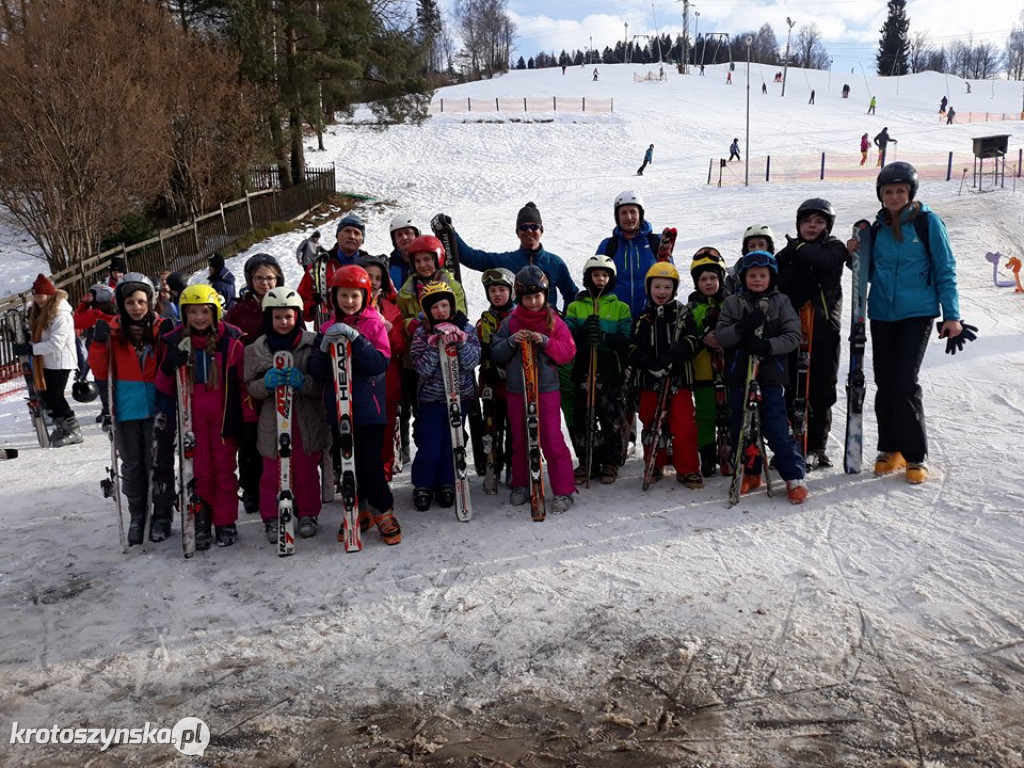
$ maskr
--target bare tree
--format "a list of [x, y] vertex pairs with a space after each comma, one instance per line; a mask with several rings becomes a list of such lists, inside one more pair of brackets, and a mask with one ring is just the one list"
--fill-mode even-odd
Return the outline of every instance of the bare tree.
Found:
[[911, 38], [909, 64], [911, 73], [919, 73], [928, 69], [928, 65], [933, 49], [930, 38], [927, 32], [914, 32]]
[[455, 16], [461, 33], [465, 57], [473, 76], [490, 76], [499, 71], [507, 71], [516, 28], [506, 10], [508, 0], [457, 0], [455, 7]]
[[159, 193], [168, 175], [168, 127], [159, 84], [176, 63], [162, 55], [168, 22], [160, 10], [140, 5], [127, 14], [118, 0], [39, 0], [23, 7], [22, 27], [5, 27], [0, 54], [0, 159], [0, 202], [41, 248], [53, 273], [74, 265], [93, 253], [104, 236], [117, 229], [122, 218]]
[[1019, 19], [1019, 23], [1013, 27], [1007, 41], [1004, 54], [1004, 58], [1008, 79], [1024, 80], [1024, 11], [1022, 11]]
[[986, 79], [994, 75], [999, 69], [1002, 59], [1001, 53], [993, 42], [980, 42], [972, 48], [971, 77], [975, 79]]
[[825, 69], [829, 67], [831, 58], [823, 43], [822, 34], [819, 27], [814, 23], [807, 25], [802, 25], [799, 30], [795, 42], [795, 47], [798, 65], [810, 69]]

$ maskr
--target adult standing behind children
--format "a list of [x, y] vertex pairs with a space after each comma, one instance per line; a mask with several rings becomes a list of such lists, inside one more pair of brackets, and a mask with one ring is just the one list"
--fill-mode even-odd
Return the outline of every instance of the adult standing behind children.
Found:
[[226, 268], [224, 255], [215, 252], [208, 260], [209, 270], [208, 276], [210, 285], [222, 298], [222, 309], [229, 309], [234, 302], [236, 297], [235, 275]]
[[[809, 304], [812, 315], [810, 322], [810, 365], [807, 398], [806, 447], [805, 460], [808, 467], [831, 467], [832, 463], [825, 451], [831, 426], [831, 407], [836, 401], [836, 388], [840, 349], [842, 314], [842, 292], [841, 281], [848, 254], [843, 243], [831, 235], [836, 216], [835, 209], [829, 201], [822, 198], [813, 198], [802, 202], [796, 213], [797, 238], [787, 237], [787, 245], [777, 253], [779, 290], [788, 297], [799, 316], [802, 307]], [[787, 407], [792, 411], [798, 383], [796, 378], [797, 356], [795, 351], [789, 359], [789, 382], [786, 389]], [[791, 418], [796, 420], [797, 414], [791, 413]]]
[[[576, 296], [578, 289], [565, 262], [557, 255], [544, 249], [541, 243], [544, 228], [539, 208], [532, 202], [528, 202], [517, 214], [515, 231], [521, 245], [517, 250], [506, 252], [487, 252], [468, 245], [456, 231], [460, 265], [482, 272], [491, 269], [504, 268], [516, 273], [527, 265], [537, 265], [548, 278], [547, 304], [555, 308], [558, 293], [565, 308]], [[447, 214], [439, 213], [433, 219], [440, 224], [451, 224], [451, 219]]]
[[631, 189], [620, 193], [614, 200], [614, 214], [615, 226], [610, 237], [603, 239], [597, 248], [596, 254], [611, 257], [615, 266], [614, 294], [629, 306], [631, 316], [635, 322], [647, 304], [645, 281], [646, 273], [657, 260], [659, 237], [654, 232], [652, 225], [646, 220], [643, 198]]
[[[368, 255], [362, 248], [365, 238], [365, 222], [355, 213], [348, 213], [338, 223], [336, 233], [336, 243], [322, 256], [327, 262], [326, 287], [330, 286], [335, 272], [343, 266], [356, 264], [361, 257]], [[314, 306], [318, 304], [331, 310], [327, 296], [317, 294], [314, 288], [313, 275], [313, 267], [307, 269], [299, 284], [297, 290], [304, 300], [306, 320], [314, 320]]]
[[938, 328], [939, 338], [947, 339], [946, 352], [954, 355], [965, 342], [975, 339], [976, 328], [963, 324], [960, 318], [955, 259], [944, 223], [927, 205], [914, 200], [918, 189], [918, 173], [910, 163], [894, 162], [882, 168], [876, 180], [876, 194], [882, 205], [871, 228], [862, 231], [861, 238], [848, 240], [847, 247], [859, 257], [862, 291], [870, 285], [867, 308], [871, 338], [873, 370], [877, 390], [875, 400], [879, 452], [873, 472], [879, 476], [905, 468], [907, 481], [916, 484], [927, 479], [927, 439], [922, 391], [917, 379], [935, 317], [941, 312], [943, 319]]

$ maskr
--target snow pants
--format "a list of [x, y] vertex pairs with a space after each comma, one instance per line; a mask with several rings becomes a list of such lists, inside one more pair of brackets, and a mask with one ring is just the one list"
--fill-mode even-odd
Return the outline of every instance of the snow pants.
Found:
[[364, 500], [382, 514], [393, 509], [394, 499], [380, 460], [385, 428], [385, 424], [357, 424], [354, 429], [355, 461], [355, 470], [359, 499]]
[[208, 390], [197, 384], [193, 394], [193, 426], [196, 442], [193, 466], [197, 495], [212, 508], [212, 521], [215, 526], [223, 526], [235, 523], [238, 516], [238, 486], [235, 474], [238, 448], [236, 439], [221, 437], [221, 427], [223, 416], [223, 393], [219, 390]]
[[[697, 449], [697, 430], [693, 394], [691, 390], [679, 388], [668, 396], [665, 424], [672, 438], [674, 468], [678, 475], [697, 474], [701, 471]], [[639, 417], [645, 432], [653, 428], [658, 397], [658, 391], [645, 389], [639, 392]], [[667, 464], [667, 447], [657, 448], [657, 436], [653, 436], [654, 444], [644, 444], [644, 458], [646, 462], [652, 450], [657, 450], [655, 466], [660, 469]]]
[[878, 450], [886, 452], [900, 451], [908, 462], [919, 463], [926, 461], [928, 449], [922, 391], [918, 381], [918, 376], [931, 332], [933, 317], [915, 317], [892, 322], [870, 320], [872, 359], [876, 387], [875, 410], [878, 429]]
[[[588, 437], [593, 440], [592, 453], [592, 463], [596, 467], [603, 465], [620, 466], [625, 452], [624, 443], [628, 437], [628, 430], [624, 430], [622, 424], [626, 394], [623, 386], [601, 381], [598, 376], [596, 383], [595, 404], [595, 425], [587, 424], [587, 385], [585, 380], [576, 383], [573, 394], [577, 409], [570, 432], [575, 452], [582, 464], [585, 460]], [[588, 435], [593, 425], [594, 429], [592, 435]]]
[[[768, 446], [774, 455], [779, 473], [784, 480], [804, 479], [805, 473], [805, 465], [801, 451], [790, 432], [784, 392], [782, 385], [761, 386], [762, 401], [759, 408], [762, 433]], [[743, 386], [730, 386], [728, 390], [730, 407], [730, 429], [734, 448], [740, 444], [739, 435], [745, 408], [746, 392]], [[762, 472], [762, 457], [758, 457], [753, 468], [745, 470], [746, 474], [756, 475]]]
[[[301, 433], [293, 420], [290, 482], [294, 500], [295, 514], [299, 517], [309, 516], [318, 517], [322, 507], [319, 469], [322, 453], [318, 452], [310, 453], [305, 452]], [[277, 517], [277, 498], [279, 490], [279, 458], [261, 457], [262, 471], [259, 483], [259, 506], [261, 519], [266, 520]]]
[[693, 392], [695, 405], [697, 432], [697, 446], [715, 445], [717, 440], [717, 406], [713, 381], [696, 381]]
[[148, 504], [150, 474], [153, 464], [153, 419], [136, 419], [117, 422], [115, 432], [119, 456], [121, 460], [121, 489], [128, 501], [129, 509], [133, 514], [143, 514]]
[[[576, 490], [573, 472], [572, 456], [565, 442], [561, 429], [560, 392], [539, 393], [538, 412], [541, 450], [547, 465], [551, 489], [554, 495], [570, 495]], [[512, 436], [511, 487], [528, 487], [529, 481], [525, 416], [525, 398], [523, 394], [508, 393], [509, 428]]]
[[[415, 488], [432, 488], [442, 485], [454, 485], [454, 469], [452, 455], [451, 429], [449, 424], [446, 403], [420, 401], [418, 405], [419, 438], [412, 468], [412, 483]], [[467, 412], [466, 404], [462, 402], [462, 413]]]

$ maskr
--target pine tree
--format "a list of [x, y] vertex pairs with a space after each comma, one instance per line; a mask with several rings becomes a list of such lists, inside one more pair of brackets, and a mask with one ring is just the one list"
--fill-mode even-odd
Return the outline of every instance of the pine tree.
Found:
[[880, 31], [879, 51], [876, 58], [877, 74], [883, 76], [900, 75], [907, 74], [909, 70], [908, 64], [910, 47], [909, 36], [909, 20], [906, 15], [906, 0], [888, 0], [888, 15]]

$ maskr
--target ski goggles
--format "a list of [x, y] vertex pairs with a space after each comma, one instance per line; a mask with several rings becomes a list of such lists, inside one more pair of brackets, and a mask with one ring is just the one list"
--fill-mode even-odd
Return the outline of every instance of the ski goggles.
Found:
[[481, 276], [482, 284], [486, 287], [490, 287], [494, 285], [501, 285], [507, 287], [512, 288], [514, 284], [514, 276], [508, 271], [501, 269], [487, 269]]
[[744, 255], [741, 260], [740, 265], [741, 270], [745, 270], [754, 267], [767, 267], [771, 269], [776, 269], [776, 261], [773, 255], [765, 251], [753, 251]]

